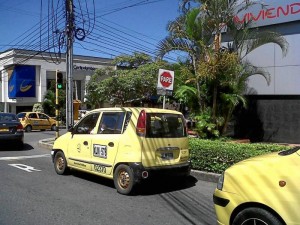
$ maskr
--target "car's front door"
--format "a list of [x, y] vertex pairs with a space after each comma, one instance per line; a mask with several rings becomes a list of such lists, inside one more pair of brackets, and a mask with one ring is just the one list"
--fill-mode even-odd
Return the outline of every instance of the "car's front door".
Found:
[[97, 138], [92, 138], [92, 153], [91, 158], [92, 164], [92, 171], [106, 175], [111, 175], [116, 156], [118, 151], [119, 141], [122, 134], [122, 128], [123, 130], [125, 112], [103, 112], [101, 118], [99, 126], [97, 132]]
[[76, 167], [80, 169], [90, 171], [91, 169], [91, 164], [90, 157], [92, 150], [91, 145], [92, 147], [93, 131], [97, 125], [97, 122], [100, 114], [98, 111], [97, 113], [93, 113], [86, 116], [74, 127], [74, 130], [68, 145], [69, 162], [70, 166]]
[[37, 113], [33, 112], [29, 114], [28, 117], [29, 123], [32, 127], [32, 129], [40, 129], [40, 124], [39, 119], [37, 115]]

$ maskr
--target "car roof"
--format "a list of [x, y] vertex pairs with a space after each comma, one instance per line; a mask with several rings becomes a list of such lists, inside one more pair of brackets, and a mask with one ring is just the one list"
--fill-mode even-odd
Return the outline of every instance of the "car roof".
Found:
[[146, 113], [169, 113], [176, 114], [180, 114], [182, 113], [174, 110], [173, 110], [157, 108], [138, 107], [137, 107], [112, 107], [108, 108], [101, 108], [95, 109], [91, 111], [89, 111], [89, 113], [94, 112], [113, 111], [113, 112], [122, 111], [128, 111], [140, 113], [143, 109]]

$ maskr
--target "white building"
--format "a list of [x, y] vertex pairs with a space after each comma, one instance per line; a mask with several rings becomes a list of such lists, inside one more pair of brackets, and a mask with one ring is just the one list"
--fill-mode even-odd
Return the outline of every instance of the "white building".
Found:
[[283, 57], [281, 49], [276, 44], [268, 44], [253, 51], [247, 58], [253, 65], [264, 69], [270, 73], [271, 79], [270, 85], [268, 85], [265, 79], [259, 75], [252, 76], [248, 81], [248, 89], [246, 93], [250, 103], [248, 108], [240, 117], [236, 126], [237, 132], [241, 135], [246, 135], [254, 140], [261, 141], [296, 143], [300, 143], [300, 60], [300, 1], [294, 0], [269, 0], [259, 1], [255, 1], [265, 5], [257, 5], [251, 8], [246, 12], [237, 15], [236, 20], [241, 21], [252, 21], [252, 26], [254, 29], [275, 31], [283, 35], [289, 44], [287, 55]]
[[[39, 54], [39, 52], [25, 50], [14, 49], [1, 53], [0, 54], [0, 64], [1, 78], [0, 85], [1, 89], [0, 96], [0, 111], [17, 113], [23, 111], [31, 111], [34, 104], [42, 102], [50, 81], [56, 79], [56, 71], [59, 70], [64, 74], [64, 78], [67, 76], [65, 75], [66, 67], [65, 55], [62, 56], [59, 64], [53, 63], [56, 59], [54, 54]], [[111, 59], [73, 55], [73, 74], [74, 92], [75, 98], [83, 102], [85, 94], [85, 86], [96, 69], [106, 67], [114, 67]]]

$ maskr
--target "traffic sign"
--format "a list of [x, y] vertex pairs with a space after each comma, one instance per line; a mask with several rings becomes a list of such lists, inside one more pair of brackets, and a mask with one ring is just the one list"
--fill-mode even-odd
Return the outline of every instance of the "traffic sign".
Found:
[[164, 89], [172, 91], [173, 90], [174, 80], [174, 71], [167, 70], [161, 69], [159, 69], [158, 81], [157, 88], [158, 89]]

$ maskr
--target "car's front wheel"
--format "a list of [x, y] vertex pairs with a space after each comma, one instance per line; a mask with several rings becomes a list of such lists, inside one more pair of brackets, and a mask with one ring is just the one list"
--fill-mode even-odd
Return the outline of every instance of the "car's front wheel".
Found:
[[51, 127], [51, 131], [55, 131], [56, 129], [56, 125], [54, 123]]
[[26, 126], [25, 131], [27, 132], [31, 132], [32, 131], [32, 127], [33, 126], [30, 125]]
[[120, 194], [128, 195], [132, 193], [134, 185], [135, 185], [134, 176], [132, 169], [128, 166], [123, 164], [120, 164], [116, 169], [114, 173], [114, 184], [117, 190]]
[[265, 210], [260, 208], [250, 207], [252, 208], [247, 208], [238, 213], [236, 217], [234, 219], [232, 224], [235, 225], [279, 225], [283, 225], [281, 221], [274, 215], [268, 211]]
[[64, 175], [68, 173], [68, 171], [67, 163], [64, 153], [62, 151], [60, 151], [56, 153], [54, 159], [54, 166], [56, 173], [60, 175]]

